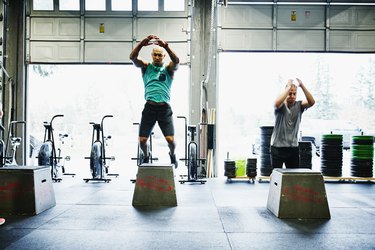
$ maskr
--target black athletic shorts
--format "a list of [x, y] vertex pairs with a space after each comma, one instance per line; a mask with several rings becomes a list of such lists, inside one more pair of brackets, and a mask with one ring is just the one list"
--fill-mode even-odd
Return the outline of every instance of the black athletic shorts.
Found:
[[167, 103], [163, 105], [153, 105], [146, 102], [146, 103], [142, 112], [142, 116], [139, 131], [139, 137], [149, 137], [156, 122], [158, 122], [160, 128], [164, 136], [174, 136], [174, 131], [173, 116], [172, 118], [173, 113], [170, 105]]
[[271, 156], [271, 164], [273, 168], [282, 168], [282, 167], [284, 163], [286, 168], [299, 168], [299, 148], [297, 147], [275, 147], [271, 146], [270, 150]]

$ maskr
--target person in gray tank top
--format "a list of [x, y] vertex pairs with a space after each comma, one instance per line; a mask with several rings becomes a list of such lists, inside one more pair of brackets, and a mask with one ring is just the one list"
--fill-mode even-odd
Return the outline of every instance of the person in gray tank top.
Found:
[[[292, 79], [289, 79], [285, 88], [276, 99], [274, 105], [275, 123], [271, 139], [270, 146], [271, 160], [272, 168], [282, 168], [284, 163], [286, 168], [299, 168], [298, 133], [302, 115], [305, 110], [311, 107], [316, 103], [312, 95], [307, 89], [304, 84], [300, 79], [296, 78], [297, 84], [294, 83]], [[298, 86], [300, 87], [304, 93], [306, 99], [297, 101], [296, 99]]]

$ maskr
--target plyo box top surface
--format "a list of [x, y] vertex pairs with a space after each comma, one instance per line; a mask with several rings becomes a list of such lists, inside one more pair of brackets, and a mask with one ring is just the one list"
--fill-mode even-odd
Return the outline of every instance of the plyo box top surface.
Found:
[[278, 172], [282, 174], [317, 174], [321, 175], [321, 172], [317, 171], [312, 171], [311, 169], [305, 168], [307, 169], [302, 168], [296, 169], [288, 169], [280, 168], [276, 168], [272, 171]]
[[49, 166], [5, 166], [0, 168], [0, 171], [8, 171], [15, 172], [19, 171], [24, 172], [33, 172], [37, 170], [48, 169], [51, 167]]
[[146, 163], [142, 164], [138, 167], [171, 167], [175, 166], [173, 164], [169, 164], [155, 163]]

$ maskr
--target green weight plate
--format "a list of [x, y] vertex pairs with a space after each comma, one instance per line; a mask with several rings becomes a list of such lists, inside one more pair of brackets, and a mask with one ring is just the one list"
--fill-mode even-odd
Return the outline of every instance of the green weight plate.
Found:
[[323, 134], [322, 137], [324, 139], [342, 139], [343, 137], [343, 135], [339, 134]]

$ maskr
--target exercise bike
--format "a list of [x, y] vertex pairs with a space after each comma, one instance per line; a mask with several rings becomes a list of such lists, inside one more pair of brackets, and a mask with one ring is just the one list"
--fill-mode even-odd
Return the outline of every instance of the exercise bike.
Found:
[[[160, 160], [156, 157], [153, 157], [152, 150], [152, 144], [154, 132], [151, 132], [151, 135], [150, 135], [147, 147], [149, 151], [149, 162], [147, 163], [153, 163], [153, 161], [157, 161]], [[139, 142], [137, 145], [137, 157], [132, 157], [131, 160], [136, 160], [137, 162], [137, 166], [139, 166], [143, 164], [144, 154], [141, 148], [140, 147]], [[133, 125], [135, 125], [139, 127], [140, 123], [133, 123]], [[131, 179], [131, 182], [134, 183], [137, 181], [135, 179]]]
[[44, 122], [45, 129], [43, 142], [38, 153], [38, 166], [51, 166], [51, 177], [53, 181], [58, 182], [62, 181], [61, 175], [68, 175], [75, 176], [75, 174], [71, 174], [65, 173], [64, 167], [60, 161], [62, 159], [61, 155], [61, 151], [59, 149], [59, 155], [57, 155], [54, 137], [53, 128], [53, 122], [55, 118], [60, 117], [64, 117], [64, 115], [60, 114], [52, 117], [51, 122]]
[[[149, 162], [147, 163], [153, 163], [153, 161], [157, 161], [158, 159], [157, 157], [153, 157], [152, 154], [152, 138], [154, 134], [154, 132], [151, 132], [151, 134], [149, 138], [149, 141], [147, 147], [149, 151]], [[138, 143], [137, 150], [137, 157], [134, 157], [130, 159], [132, 160], [136, 160], [137, 162], [137, 166], [139, 166], [143, 163], [142, 161], [144, 157], [144, 154]], [[133, 125], [135, 125], [139, 126], [141, 124], [139, 123], [133, 123]]]
[[59, 145], [57, 149], [57, 164], [62, 167], [63, 173], [64, 175], [68, 175], [75, 176], [75, 174], [70, 173], [66, 173], [65, 170], [65, 165], [66, 161], [70, 161], [71, 157], [67, 155], [63, 157], [61, 151], [62, 153], [62, 145], [65, 144], [65, 139], [70, 136], [67, 134], [59, 134]]
[[108, 171], [109, 166], [107, 164], [107, 160], [112, 160], [110, 161], [116, 160], [114, 156], [110, 157], [106, 157], [106, 151], [105, 147], [107, 144], [107, 140], [111, 139], [110, 135], [104, 137], [104, 130], [103, 123], [105, 118], [113, 117], [113, 115], [106, 115], [102, 117], [101, 123], [97, 123], [91, 122], [90, 123], [93, 127], [91, 150], [90, 157], [84, 157], [90, 160], [90, 169], [92, 178], [87, 178], [83, 179], [86, 183], [90, 181], [103, 181], [108, 183], [112, 180], [110, 178], [106, 178], [106, 176], [113, 176], [117, 177], [120, 174], [109, 174]]
[[[188, 170], [187, 179], [182, 179], [178, 181], [182, 184], [186, 182], [201, 182], [199, 183], [203, 184], [207, 181], [202, 179], [201, 179], [198, 174], [198, 170], [199, 162], [203, 162], [206, 160], [204, 159], [200, 159], [198, 156], [198, 146], [194, 139], [194, 137], [196, 133], [196, 126], [191, 125], [189, 126], [187, 125], [187, 121], [186, 117], [182, 116], [177, 116], [177, 118], [181, 118], [184, 119], [185, 123], [185, 157], [179, 160], [186, 162], [185, 163], [185, 167], [186, 165]], [[187, 142], [188, 132], [189, 130], [190, 137], [189, 142]]]

